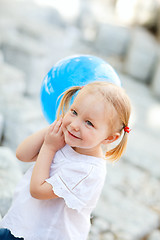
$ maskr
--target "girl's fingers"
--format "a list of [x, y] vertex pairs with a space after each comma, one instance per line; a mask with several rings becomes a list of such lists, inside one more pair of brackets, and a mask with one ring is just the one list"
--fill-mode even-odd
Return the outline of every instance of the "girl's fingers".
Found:
[[49, 126], [48, 133], [58, 133], [61, 128], [62, 122], [62, 118], [58, 119], [60, 120], [56, 120]]
[[54, 127], [55, 134], [56, 133], [58, 133], [60, 131], [62, 123], [62, 119], [61, 119], [57, 121]]
[[57, 122], [57, 120], [55, 120], [50, 126], [49, 128], [52, 129], [54, 128]]
[[60, 127], [58, 132], [60, 135], [61, 137], [63, 134], [63, 132], [61, 127]]
[[60, 120], [55, 120], [49, 127], [50, 129], [54, 129], [56, 125]]

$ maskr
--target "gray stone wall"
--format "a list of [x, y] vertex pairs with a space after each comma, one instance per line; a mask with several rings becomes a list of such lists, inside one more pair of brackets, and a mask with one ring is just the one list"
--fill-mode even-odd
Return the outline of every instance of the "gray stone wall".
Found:
[[[39, 95], [41, 83], [45, 75], [54, 64], [63, 57], [76, 54], [90, 54], [99, 56], [114, 66], [120, 76], [123, 85], [131, 99], [133, 108], [130, 125], [132, 129], [129, 135], [128, 147], [126, 153], [120, 161], [114, 164], [107, 163], [108, 172], [104, 188], [98, 204], [92, 215], [92, 225], [88, 240], [160, 240], [160, 234], [160, 159], [159, 150], [160, 142], [160, 86], [159, 41], [146, 28], [121, 24], [115, 17], [111, 22], [109, 13], [103, 23], [90, 9], [91, 1], [80, 1], [80, 10], [76, 17], [71, 21], [61, 16], [55, 8], [39, 5], [31, 1], [22, 1], [0, 0], [0, 7], [0, 132], [0, 218], [4, 216], [10, 206], [13, 196], [15, 187], [30, 164], [19, 162], [15, 156], [16, 147], [28, 135], [48, 125], [41, 112]], [[116, 1], [104, 1], [100, 0], [97, 4], [104, 4], [104, 9], [113, 13], [113, 7]]]

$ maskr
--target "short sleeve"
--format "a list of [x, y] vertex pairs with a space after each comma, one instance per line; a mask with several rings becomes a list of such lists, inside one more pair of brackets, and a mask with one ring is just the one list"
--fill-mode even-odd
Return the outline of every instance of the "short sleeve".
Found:
[[97, 166], [84, 164], [80, 165], [75, 163], [70, 164], [72, 165], [67, 165], [67, 164], [64, 166], [52, 176], [48, 179], [46, 179], [46, 182], [50, 183], [52, 185], [54, 193], [58, 196], [64, 199], [66, 204], [69, 208], [75, 209], [79, 211], [83, 208], [93, 208], [95, 207], [103, 186], [105, 177], [105, 169], [103, 169]]

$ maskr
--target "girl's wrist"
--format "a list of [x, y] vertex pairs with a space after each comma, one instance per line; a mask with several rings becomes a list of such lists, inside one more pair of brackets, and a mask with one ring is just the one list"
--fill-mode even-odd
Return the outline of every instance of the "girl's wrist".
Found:
[[52, 144], [47, 144], [44, 140], [43, 146], [42, 146], [44, 150], [45, 148], [47, 152], [50, 152], [54, 154], [59, 150], [57, 149], [56, 148], [53, 144], [51, 145]]

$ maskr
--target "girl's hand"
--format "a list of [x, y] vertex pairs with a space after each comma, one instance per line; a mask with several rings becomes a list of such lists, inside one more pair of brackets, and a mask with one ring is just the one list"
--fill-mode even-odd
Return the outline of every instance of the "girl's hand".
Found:
[[65, 146], [65, 142], [64, 137], [61, 126], [62, 124], [62, 119], [58, 120], [56, 120], [51, 124], [46, 133], [44, 139], [44, 145], [46, 145], [49, 149], [50, 150], [54, 152], [54, 153], [56, 152], [64, 146]]

